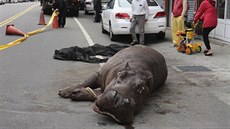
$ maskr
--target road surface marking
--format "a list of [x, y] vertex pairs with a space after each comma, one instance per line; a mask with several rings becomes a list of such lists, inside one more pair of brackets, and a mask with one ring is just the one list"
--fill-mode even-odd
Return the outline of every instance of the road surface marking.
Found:
[[81, 24], [75, 16], [74, 19], [80, 28], [86, 38], [87, 41], [90, 46], [93, 46], [94, 44], [94, 43], [87, 32]]
[[[89, 45], [91, 46], [96, 45], [94, 43], [87, 32], [79, 21], [75, 16], [74, 19], [80, 28], [84, 35]], [[103, 59], [103, 57], [98, 55], [95, 57], [102, 59]], [[103, 65], [103, 63], [100, 63], [100, 65]]]
[[36, 5], [31, 6], [23, 11], [7, 19], [2, 22], [0, 22], [0, 27], [1, 27], [11, 22], [21, 16], [33, 9], [34, 7], [38, 6], [38, 4], [34, 4]]

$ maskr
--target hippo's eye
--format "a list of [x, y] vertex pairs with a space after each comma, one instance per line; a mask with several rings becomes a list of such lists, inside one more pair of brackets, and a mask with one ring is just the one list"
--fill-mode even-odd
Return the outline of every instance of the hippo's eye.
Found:
[[145, 81], [141, 80], [140, 79], [136, 85], [136, 92], [140, 94], [145, 91], [149, 89], [148, 88], [146, 85]]
[[126, 71], [121, 71], [123, 72], [118, 72], [117, 83], [121, 83], [124, 79], [126, 75]]
[[124, 78], [123, 78], [119, 76], [118, 75], [117, 82], [117, 83], [121, 83], [122, 82]]

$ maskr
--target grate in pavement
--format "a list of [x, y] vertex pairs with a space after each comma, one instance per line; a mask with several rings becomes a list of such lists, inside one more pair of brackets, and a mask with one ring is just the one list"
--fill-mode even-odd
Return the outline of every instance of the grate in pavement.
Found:
[[205, 72], [212, 71], [206, 67], [202, 66], [176, 66], [176, 68], [183, 72]]

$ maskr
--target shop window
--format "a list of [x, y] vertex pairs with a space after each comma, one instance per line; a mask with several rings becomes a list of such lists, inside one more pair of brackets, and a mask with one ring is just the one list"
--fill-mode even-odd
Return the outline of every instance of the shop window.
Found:
[[217, 8], [218, 18], [223, 19], [224, 19], [225, 9], [225, 0], [216, 0], [218, 1], [217, 4]]

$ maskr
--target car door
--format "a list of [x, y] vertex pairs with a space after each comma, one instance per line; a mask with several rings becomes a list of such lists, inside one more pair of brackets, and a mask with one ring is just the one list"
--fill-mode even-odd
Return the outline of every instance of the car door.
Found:
[[102, 15], [103, 19], [104, 29], [108, 31], [109, 29], [109, 25], [110, 17], [113, 11], [115, 0], [111, 0], [107, 5], [106, 9], [104, 10], [103, 11], [103, 17]]

